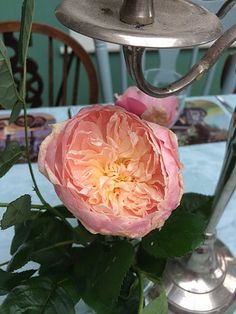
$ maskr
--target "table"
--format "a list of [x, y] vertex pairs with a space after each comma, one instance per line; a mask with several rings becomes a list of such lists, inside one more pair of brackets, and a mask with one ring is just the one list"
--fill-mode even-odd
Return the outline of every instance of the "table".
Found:
[[[186, 192], [196, 192], [204, 194], [213, 194], [218, 177], [220, 172], [225, 150], [225, 142], [205, 144], [180, 147], [180, 154], [181, 160], [184, 165], [183, 173]], [[14, 166], [0, 181], [0, 202], [9, 202], [24, 194], [31, 194], [33, 203], [39, 204], [39, 201], [35, 193], [33, 192], [32, 183], [26, 164], [20, 164]], [[225, 211], [217, 228], [218, 236], [229, 248], [236, 257], [236, 239], [235, 235], [236, 225], [236, 215], [235, 211], [236, 203], [236, 194], [235, 192]], [[33, 164], [35, 175], [42, 194], [51, 205], [61, 204], [55, 193], [52, 185], [45, 177], [41, 175], [37, 169], [37, 165]], [[13, 233], [13, 229], [11, 228], [5, 231], [0, 231], [0, 264], [6, 261], [10, 258], [9, 251], [9, 247]], [[31, 111], [50, 113], [56, 117], [57, 121], [62, 121], [68, 119], [67, 108], [38, 108]], [[228, 95], [222, 97], [233, 107], [236, 103], [236, 95]], [[82, 107], [73, 107], [73, 113], [77, 112]], [[216, 102], [216, 99], [212, 97], [201, 97]], [[0, 219], [5, 210], [0, 208]], [[230, 114], [229, 119], [230, 122]]]

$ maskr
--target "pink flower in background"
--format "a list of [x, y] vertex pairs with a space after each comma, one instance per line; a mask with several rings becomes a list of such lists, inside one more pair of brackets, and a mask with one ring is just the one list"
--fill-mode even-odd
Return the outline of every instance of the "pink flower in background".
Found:
[[183, 192], [181, 165], [179, 160], [176, 136], [167, 128], [143, 120], [131, 113], [118, 106], [103, 106], [95, 105], [83, 109], [73, 118], [63, 123], [55, 124], [52, 133], [45, 139], [40, 148], [39, 159], [39, 169], [54, 185], [56, 193], [69, 210], [74, 214], [89, 231], [102, 234], [124, 236], [131, 238], [143, 237], [152, 230], [161, 227], [174, 209], [178, 206]]
[[176, 110], [179, 104], [179, 99], [175, 96], [171, 96], [163, 98], [155, 98], [148, 95], [144, 93], [136, 87], [134, 86], [128, 88], [123, 95], [119, 96], [115, 104], [122, 107], [128, 111], [133, 113], [145, 120], [156, 123], [163, 126], [170, 127], [173, 123], [177, 114]]

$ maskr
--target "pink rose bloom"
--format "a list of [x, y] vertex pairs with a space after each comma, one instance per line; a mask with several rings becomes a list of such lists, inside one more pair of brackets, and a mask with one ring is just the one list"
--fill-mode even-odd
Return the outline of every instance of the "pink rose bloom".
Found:
[[81, 110], [75, 117], [63, 123], [55, 124], [51, 134], [45, 139], [40, 148], [39, 159], [39, 169], [54, 185], [56, 193], [65, 205], [81, 222], [90, 232], [110, 235], [125, 236], [131, 238], [143, 237], [152, 230], [161, 227], [174, 209], [178, 206], [183, 192], [182, 177], [180, 172], [181, 168], [178, 153], [176, 136], [169, 129], [143, 120], [131, 113], [118, 106], [106, 106], [94, 105]]
[[133, 86], [128, 88], [123, 95], [119, 96], [115, 104], [122, 107], [128, 111], [133, 113], [145, 120], [156, 123], [163, 126], [170, 127], [172, 126], [177, 114], [176, 110], [179, 104], [179, 99], [175, 96], [171, 96], [163, 98], [158, 98], [152, 97], [146, 94], [137, 88], [138, 87]]

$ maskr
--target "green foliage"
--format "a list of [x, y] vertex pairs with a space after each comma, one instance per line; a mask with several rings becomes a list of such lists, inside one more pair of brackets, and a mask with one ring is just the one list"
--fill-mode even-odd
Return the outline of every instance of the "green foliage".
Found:
[[0, 178], [4, 176], [11, 168], [20, 158], [22, 156], [22, 152], [20, 147], [18, 143], [16, 142], [10, 142], [6, 147], [3, 152], [0, 153]]
[[6, 109], [12, 109], [15, 104], [20, 100], [19, 96], [14, 80], [12, 72], [12, 70], [9, 58], [7, 52], [6, 48], [1, 39], [0, 40], [0, 105], [4, 107]]
[[138, 282], [137, 277], [133, 275], [133, 279], [132, 277], [130, 278], [126, 276], [123, 283], [120, 294], [116, 303], [115, 303], [111, 312], [113, 314], [122, 314], [127, 313], [132, 314], [136, 314], [138, 313], [139, 299], [139, 295]]
[[81, 295], [84, 301], [94, 309], [99, 314], [112, 314], [113, 312], [112, 308], [118, 299], [123, 281], [128, 271], [134, 260], [134, 250], [132, 245], [127, 241], [115, 241], [113, 244], [109, 245], [102, 244], [102, 242], [94, 243], [87, 247], [79, 249], [77, 253], [77, 257], [78, 263], [75, 264], [75, 274], [78, 279], [79, 286], [81, 291]]
[[214, 197], [213, 196], [209, 196], [196, 193], [185, 193], [182, 198], [181, 201], [179, 208], [176, 210], [181, 211], [181, 210], [196, 214], [203, 214], [201, 215], [205, 218], [203, 219], [209, 220], [212, 213], [212, 205]]
[[[44, 214], [40, 214], [36, 219], [29, 221], [27, 226], [28, 230], [26, 237], [22, 231], [22, 229], [25, 230], [24, 224], [22, 224], [18, 227], [17, 231], [20, 235], [20, 240], [15, 236], [11, 250], [14, 254], [11, 259], [8, 265], [8, 270], [11, 271], [18, 269], [25, 265], [30, 260], [34, 261], [40, 264], [48, 264], [54, 263], [59, 261], [68, 254], [68, 250], [71, 248], [72, 238], [72, 232], [63, 222], [56, 218], [46, 213]], [[15, 237], [17, 239], [14, 241]]]
[[40, 277], [36, 277], [28, 280], [13, 289], [8, 295], [0, 307], [0, 314], [21, 313], [27, 313], [36, 314], [41, 313], [60, 314], [64, 314], [66, 313], [71, 314], [75, 313], [74, 308], [74, 301], [73, 297], [68, 292], [68, 286], [66, 290], [59, 282], [54, 282], [48, 278]]
[[207, 222], [201, 214], [194, 214], [190, 212], [185, 211], [176, 209], [175, 213], [170, 217], [160, 231], [159, 230], [155, 230], [142, 239], [142, 245], [145, 250], [150, 254], [156, 257], [166, 258], [169, 257], [179, 257], [185, 255], [193, 250], [201, 244], [204, 238], [204, 231], [206, 227]]
[[168, 312], [168, 305], [166, 295], [164, 289], [162, 289], [160, 295], [146, 306], [143, 311], [143, 314], [167, 314]]
[[13, 107], [11, 113], [9, 121], [9, 123], [13, 123], [16, 120], [20, 113], [22, 108], [23, 108], [23, 105], [22, 100], [21, 102], [20, 100], [16, 102]]
[[149, 254], [140, 246], [137, 252], [136, 257], [136, 261], [137, 265], [136, 265], [145, 276], [151, 280], [155, 281], [161, 278], [166, 265], [166, 259], [155, 257], [154, 256]]
[[32, 222], [30, 221], [25, 221], [24, 223], [18, 224], [15, 225], [14, 228], [15, 231], [13, 239], [12, 239], [10, 251], [11, 255], [13, 255], [17, 250], [20, 246], [20, 245], [24, 243], [28, 237], [31, 230]]
[[64, 290], [67, 294], [71, 301], [73, 302], [74, 306], [78, 303], [81, 298], [81, 297], [77, 284], [76, 280], [71, 276], [66, 274], [65, 275], [64, 274], [65, 278], [64, 277], [61, 281], [60, 279], [60, 285]]
[[12, 202], [7, 206], [7, 209], [3, 216], [2, 220], [1, 221], [1, 227], [3, 230], [15, 225], [23, 223], [31, 217], [31, 196], [29, 195], [24, 195]]
[[75, 229], [74, 227], [74, 237], [75, 243], [83, 245], [90, 243], [98, 237], [97, 235], [91, 233], [83, 227], [84, 226], [80, 223]]
[[23, 281], [31, 277], [35, 272], [35, 270], [30, 270], [24, 271], [20, 273], [12, 273], [4, 271], [0, 269], [0, 295], [4, 295], [11, 291], [12, 289], [18, 285]]
[[59, 206], [55, 206], [55, 208], [63, 217], [68, 218], [75, 218], [71, 212], [63, 205], [57, 205]]
[[19, 61], [22, 67], [25, 65], [27, 56], [29, 43], [30, 39], [32, 24], [34, 11], [35, 1], [33, 0], [24, 0], [23, 3], [22, 7], [21, 26], [19, 42]]

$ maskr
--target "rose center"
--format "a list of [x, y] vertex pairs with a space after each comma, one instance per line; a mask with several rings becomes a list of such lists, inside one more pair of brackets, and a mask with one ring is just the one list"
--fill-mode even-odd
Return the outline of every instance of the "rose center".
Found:
[[104, 173], [103, 175], [112, 179], [116, 182], [132, 182], [136, 181], [136, 178], [132, 175], [129, 172], [127, 168], [131, 160], [123, 158], [118, 158], [116, 161], [109, 165], [108, 165], [107, 169], [104, 169]]

